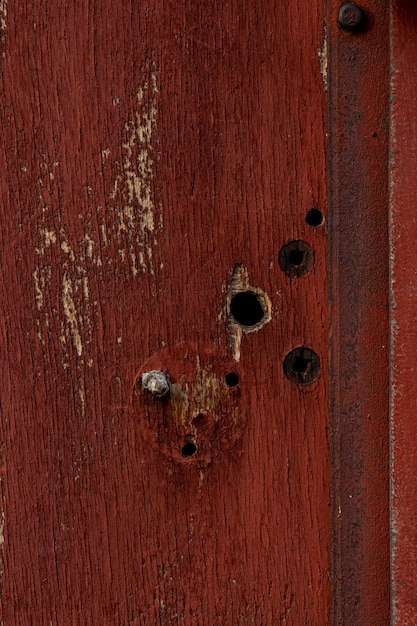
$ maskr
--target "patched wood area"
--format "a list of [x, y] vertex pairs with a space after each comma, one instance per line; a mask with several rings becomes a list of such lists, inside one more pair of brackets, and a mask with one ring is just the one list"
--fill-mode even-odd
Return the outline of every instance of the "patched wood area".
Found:
[[[1, 490], [2, 618], [4, 625], [78, 625], [177, 624], [205, 626], [330, 624], [330, 523], [329, 500], [327, 227], [326, 157], [328, 54], [324, 7], [321, 2], [166, 2], [35, 0], [28, 2], [0, 2], [1, 104], [0, 185], [2, 294]], [[158, 392], [158, 382], [147, 388], [141, 377], [156, 370], [164, 374], [169, 390]]]

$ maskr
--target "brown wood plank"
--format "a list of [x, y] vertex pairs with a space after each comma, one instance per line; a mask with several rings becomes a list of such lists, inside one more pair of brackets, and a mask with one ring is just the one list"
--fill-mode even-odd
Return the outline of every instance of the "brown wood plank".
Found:
[[334, 624], [346, 626], [390, 624], [389, 531], [389, 347], [388, 290], [389, 268], [388, 210], [389, 54], [389, 5], [383, 1], [371, 0], [361, 4], [364, 19], [355, 32], [344, 31], [338, 27], [337, 20], [340, 4], [332, 0], [329, 5], [332, 18], [329, 22], [329, 196], [330, 290], [330, 391], [333, 540], [332, 559], [333, 606]]
[[417, 198], [415, 175], [417, 164], [417, 146], [415, 128], [416, 113], [417, 63], [417, 7], [410, 1], [393, 2], [392, 19], [392, 150], [391, 218], [392, 246], [391, 254], [392, 306], [392, 383], [391, 412], [392, 446], [391, 501], [393, 626], [407, 626], [417, 623], [417, 604], [415, 592], [417, 581], [416, 561], [417, 557], [416, 510], [417, 497], [416, 484], [416, 445], [415, 414], [417, 397], [414, 381], [415, 355], [417, 344], [415, 317], [416, 305], [416, 279], [415, 275], [417, 227], [414, 208]]
[[[2, 3], [0, 186], [2, 285], [2, 420], [3, 576], [2, 617], [4, 624], [198, 624], [203, 625], [278, 624], [320, 626], [329, 623], [329, 476], [328, 443], [326, 226], [307, 226], [306, 213], [315, 207], [326, 215], [326, 51], [323, 5], [319, 2], [160, 2], [35, 0], [31, 3]], [[230, 320], [230, 303], [237, 290], [261, 289], [272, 319], [256, 332], [246, 333]], [[298, 385], [285, 376], [282, 363], [289, 352], [306, 345], [320, 356], [321, 376], [310, 385]], [[278, 263], [282, 246], [301, 239], [313, 249], [314, 261], [305, 277], [287, 276]], [[139, 377], [149, 366], [167, 368], [174, 390], [171, 397], [156, 401], [140, 390]], [[197, 455], [182, 457], [186, 435], [195, 436]], [[228, 388], [224, 376], [232, 371], [240, 377], [237, 389]], [[295, 372], [302, 377], [306, 359], [302, 355]], [[291, 257], [298, 270], [306, 256]]]

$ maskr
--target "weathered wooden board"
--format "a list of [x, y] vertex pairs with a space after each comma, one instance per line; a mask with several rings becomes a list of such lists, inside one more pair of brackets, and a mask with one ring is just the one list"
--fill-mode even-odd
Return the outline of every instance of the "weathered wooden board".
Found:
[[391, 398], [392, 466], [391, 484], [392, 512], [391, 522], [392, 542], [392, 570], [393, 626], [410, 626], [417, 623], [417, 601], [416, 597], [417, 577], [417, 527], [416, 523], [417, 509], [416, 459], [417, 439], [415, 416], [417, 404], [417, 393], [415, 383], [415, 356], [417, 347], [416, 314], [417, 307], [416, 252], [417, 224], [415, 212], [417, 197], [416, 175], [417, 159], [417, 138], [416, 131], [417, 109], [416, 100], [417, 78], [417, 8], [413, 2], [405, 0], [393, 1], [392, 22], [392, 84], [391, 223], [392, 239], [391, 270], [392, 292], [392, 394]]
[[[323, 3], [256, 1], [166, 2], [35, 0], [0, 4], [1, 50], [0, 160], [2, 369], [1, 381], [3, 624], [16, 624], [197, 624], [201, 625], [274, 624], [321, 626], [330, 622], [329, 545], [330, 541], [327, 359], [328, 341], [326, 221], [312, 227], [305, 222], [308, 210], [317, 209], [326, 215], [326, 109], [327, 51]], [[312, 384], [301, 385], [285, 376], [284, 357], [300, 346], [313, 350], [320, 357], [321, 373]], [[243, 290], [263, 299], [262, 326], [247, 334], [231, 317], [232, 299]], [[167, 369], [173, 388], [172, 397], [159, 400], [146, 396], [138, 381], [150, 365]], [[286, 255], [287, 273], [279, 265], [281, 247], [299, 239], [310, 246]], [[291, 363], [299, 383], [310, 366], [307, 352]], [[235, 317], [256, 315], [256, 306], [236, 301]], [[196, 445], [196, 455], [183, 457], [185, 444]], [[237, 374], [238, 385], [227, 385], [225, 375]]]
[[[329, 26], [329, 153], [330, 327], [330, 389], [333, 545], [332, 554], [333, 612], [335, 624], [343, 626], [387, 625], [390, 621], [389, 534], [389, 302], [388, 294], [389, 272], [388, 205], [389, 183], [388, 160], [389, 132], [389, 3], [379, 0], [370, 0], [361, 4], [364, 18], [357, 32], [342, 32], [332, 19]], [[331, 0], [331, 15], [337, 15], [341, 3]]]

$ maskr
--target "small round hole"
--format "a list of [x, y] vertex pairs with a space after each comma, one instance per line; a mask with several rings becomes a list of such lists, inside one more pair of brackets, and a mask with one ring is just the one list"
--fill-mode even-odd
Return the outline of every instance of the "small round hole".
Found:
[[256, 294], [251, 291], [246, 291], [244, 292], [240, 292], [234, 295], [231, 300], [230, 307], [231, 313], [235, 321], [240, 325], [248, 327], [255, 326], [263, 320], [265, 314], [262, 306]]
[[237, 386], [239, 382], [239, 380], [238, 376], [235, 372], [231, 372], [226, 374], [225, 379], [227, 386], [232, 387]]
[[314, 208], [310, 210], [309, 210], [306, 216], [306, 222], [309, 226], [313, 227], [317, 227], [322, 225], [324, 222], [324, 217], [322, 213], [319, 209]]
[[191, 442], [187, 442], [182, 448], [181, 453], [183, 457], [190, 457], [195, 455], [196, 454], [197, 448], [195, 444]]

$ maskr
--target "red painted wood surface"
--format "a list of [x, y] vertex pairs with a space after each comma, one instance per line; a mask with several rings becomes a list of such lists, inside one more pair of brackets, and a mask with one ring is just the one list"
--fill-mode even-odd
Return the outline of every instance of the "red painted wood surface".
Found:
[[417, 348], [416, 313], [417, 308], [416, 253], [417, 223], [415, 213], [417, 198], [416, 174], [417, 162], [417, 143], [416, 130], [417, 108], [416, 102], [417, 76], [417, 8], [413, 2], [404, 0], [393, 2], [392, 24], [392, 150], [391, 219], [392, 241], [392, 395], [391, 399], [392, 461], [391, 491], [392, 505], [392, 564], [393, 626], [411, 626], [417, 623], [417, 601], [416, 597], [417, 577], [417, 530], [416, 521], [417, 507], [416, 460], [417, 438], [415, 420], [417, 397], [415, 382], [415, 356]]
[[[371, 0], [360, 4], [364, 14], [363, 25], [354, 33], [342, 32], [332, 19], [329, 28], [329, 167], [330, 313], [330, 389], [333, 545], [332, 556], [333, 608], [334, 624], [346, 626], [371, 625], [385, 626], [390, 623], [389, 532], [389, 343], [388, 294], [389, 272], [388, 213], [389, 77], [389, 5], [381, 0]], [[331, 0], [331, 15], [337, 15], [340, 3]]]
[[[103, 0], [0, 2], [1, 51], [0, 242], [2, 277], [1, 321], [3, 366], [1, 372], [3, 624], [92, 624], [197, 624], [201, 625], [274, 624], [322, 626], [330, 621], [329, 545], [330, 541], [328, 427], [326, 226], [309, 227], [304, 218], [312, 207], [326, 213], [326, 107], [327, 52], [324, 7], [318, 2], [140, 2]], [[229, 318], [231, 297], [243, 285], [265, 295], [272, 319], [256, 332], [245, 333]], [[301, 386], [285, 377], [282, 364], [289, 351], [306, 345], [321, 358], [321, 376], [311, 385]], [[293, 240], [304, 240], [314, 251], [311, 272], [300, 278], [286, 276], [278, 262], [281, 247]], [[149, 362], [167, 368], [177, 396], [161, 401], [147, 398], [137, 381]], [[197, 438], [197, 456], [183, 458], [179, 452], [188, 434]], [[240, 377], [236, 391], [228, 388], [223, 377], [232, 371]], [[215, 420], [229, 404], [234, 417], [225, 425]]]

